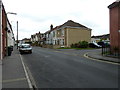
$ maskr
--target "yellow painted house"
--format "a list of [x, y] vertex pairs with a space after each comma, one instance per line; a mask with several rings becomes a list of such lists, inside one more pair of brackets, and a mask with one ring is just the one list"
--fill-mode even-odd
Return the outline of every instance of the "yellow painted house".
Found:
[[52, 28], [51, 33], [52, 37], [49, 39], [53, 42], [50, 42], [54, 44], [53, 45], [63, 46], [66, 47], [70, 47], [71, 44], [78, 43], [80, 41], [85, 41], [90, 42], [91, 40], [91, 30], [93, 30], [85, 26], [75, 22], [71, 20], [69, 20], [63, 24], [59, 26], [57, 26], [54, 28]]

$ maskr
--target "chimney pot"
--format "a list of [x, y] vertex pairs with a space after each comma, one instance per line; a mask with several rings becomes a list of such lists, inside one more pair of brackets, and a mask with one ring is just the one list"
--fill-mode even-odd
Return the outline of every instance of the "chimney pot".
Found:
[[53, 25], [51, 23], [50, 30], [54, 29], [53, 28]]

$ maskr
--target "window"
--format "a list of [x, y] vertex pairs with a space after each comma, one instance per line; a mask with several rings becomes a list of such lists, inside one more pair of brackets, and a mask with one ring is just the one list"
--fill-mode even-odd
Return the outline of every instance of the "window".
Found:
[[58, 46], [60, 44], [60, 40], [58, 38], [57, 42]]
[[56, 44], [56, 39], [55, 41], [55, 46]]
[[63, 37], [64, 35], [64, 30], [61, 30], [61, 33]]
[[53, 32], [53, 37], [55, 37], [55, 32]]
[[64, 38], [63, 40], [63, 46], [64, 44]]

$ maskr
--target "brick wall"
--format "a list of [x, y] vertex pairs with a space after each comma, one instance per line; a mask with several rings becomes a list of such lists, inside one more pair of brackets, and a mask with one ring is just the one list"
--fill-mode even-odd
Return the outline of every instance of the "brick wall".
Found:
[[114, 49], [116, 47], [120, 49], [120, 31], [119, 33], [120, 27], [120, 2], [115, 2], [108, 6], [109, 10], [110, 8], [110, 41], [112, 49]]
[[67, 35], [68, 33], [67, 39], [68, 37], [67, 41], [67, 45], [69, 48], [71, 44], [73, 44], [77, 43], [81, 41], [84, 41], [91, 42], [91, 30], [90, 29], [78, 28], [68, 28], [68, 30]]
[[2, 2], [0, 0], [0, 61], [2, 58]]
[[3, 5], [2, 8], [3, 6], [2, 11], [2, 44], [3, 48], [2, 46], [3, 51], [2, 49], [3, 52], [2, 53], [3, 57], [6, 56], [6, 48], [7, 42], [6, 44], [7, 39], [6, 41], [7, 34], [6, 31], [7, 27], [6, 29], [7, 25], [6, 18], [6, 13]]

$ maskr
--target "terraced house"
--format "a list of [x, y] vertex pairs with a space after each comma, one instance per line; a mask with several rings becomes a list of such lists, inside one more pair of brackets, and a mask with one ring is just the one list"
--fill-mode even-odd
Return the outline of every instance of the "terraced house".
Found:
[[0, 58], [1, 60], [6, 56], [8, 55], [8, 47], [13, 46], [14, 46], [15, 39], [14, 36], [13, 32], [12, 27], [7, 17], [7, 13], [6, 12], [3, 4], [1, 0], [0, 1]]
[[68, 20], [68, 21], [61, 25], [57, 26], [56, 26], [54, 29], [52, 25], [51, 27], [47, 34], [46, 40], [48, 40], [46, 44], [52, 44], [53, 46], [60, 47], [70, 47], [71, 44], [78, 43], [80, 41], [85, 41], [90, 42], [91, 40], [91, 29], [85, 26], [71, 20]]
[[39, 43], [41, 39], [41, 33], [40, 32], [33, 35], [31, 35], [31, 40], [34, 44], [35, 42]]
[[[52, 46], [52, 48], [66, 47], [70, 47], [72, 45], [70, 44], [78, 43], [80, 41], [84, 41], [91, 42], [91, 30], [93, 30], [83, 25], [78, 23], [71, 20], [68, 20], [68, 21], [61, 25], [55, 27], [54, 28], [52, 24], [50, 27], [50, 30], [46, 31], [46, 32], [41, 34], [40, 32], [39, 35], [41, 37], [38, 37], [37, 34], [33, 35], [31, 35], [31, 40], [33, 44], [36, 41], [41, 42], [38, 44], [42, 44], [41, 45], [46, 47], [45, 45], [49, 46], [47, 47]], [[35, 39], [35, 38], [37, 35], [37, 39]]]

